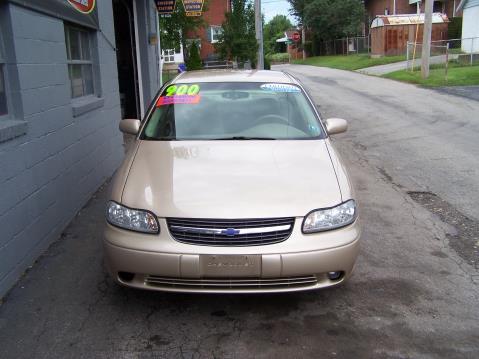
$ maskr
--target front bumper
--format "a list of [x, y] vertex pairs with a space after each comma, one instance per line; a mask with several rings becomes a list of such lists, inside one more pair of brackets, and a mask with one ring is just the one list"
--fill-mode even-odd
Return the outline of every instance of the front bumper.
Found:
[[[160, 220], [161, 234], [156, 236], [140, 234], [123, 230], [107, 225], [105, 232], [104, 250], [107, 268], [112, 277], [120, 284], [136, 288], [177, 292], [238, 293], [271, 292], [285, 292], [315, 289], [337, 285], [345, 281], [351, 274], [358, 254], [360, 232], [358, 220], [350, 226], [336, 230], [314, 234], [304, 235], [300, 231], [302, 218], [298, 218], [291, 236], [284, 242], [263, 246], [241, 247], [230, 247], [200, 246], [185, 244], [175, 241], [169, 234], [165, 223]], [[243, 267], [223, 268], [215, 271], [216, 275], [211, 273], [210, 268], [206, 268], [204, 258], [215, 256], [234, 256], [255, 257], [255, 265], [259, 266], [255, 275], [244, 275]], [[328, 272], [343, 272], [339, 278], [333, 280], [328, 277]]]

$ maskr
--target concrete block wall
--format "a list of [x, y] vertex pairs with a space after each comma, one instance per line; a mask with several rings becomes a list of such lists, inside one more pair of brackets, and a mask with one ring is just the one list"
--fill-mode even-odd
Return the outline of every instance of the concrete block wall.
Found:
[[13, 48], [9, 48], [8, 65], [14, 75], [9, 86], [13, 95], [11, 112], [15, 119], [27, 121], [28, 129], [25, 135], [0, 143], [0, 299], [24, 271], [52, 241], [58, 238], [65, 227], [102, 183], [116, 170], [123, 156], [122, 137], [118, 129], [120, 118], [120, 105], [115, 51], [111, 45], [115, 43], [112, 7], [112, 1], [97, 1], [101, 31], [94, 34], [97, 50], [97, 74], [100, 86], [93, 99], [98, 105], [94, 109], [74, 117], [75, 100], [70, 99], [70, 85], [68, 74], [63, 21], [22, 7], [7, 3], [0, 7], [1, 18], [9, 21], [11, 33], [4, 33], [11, 41]]

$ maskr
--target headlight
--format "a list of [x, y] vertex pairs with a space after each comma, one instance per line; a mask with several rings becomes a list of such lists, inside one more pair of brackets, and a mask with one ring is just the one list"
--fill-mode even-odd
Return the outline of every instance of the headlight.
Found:
[[329, 230], [339, 228], [353, 223], [357, 215], [356, 205], [354, 200], [350, 200], [332, 208], [316, 210], [307, 215], [303, 222], [303, 233], [310, 233]]
[[115, 226], [130, 230], [147, 233], [159, 233], [159, 225], [155, 215], [147, 211], [128, 208], [110, 200], [107, 206], [106, 220], [111, 224]]

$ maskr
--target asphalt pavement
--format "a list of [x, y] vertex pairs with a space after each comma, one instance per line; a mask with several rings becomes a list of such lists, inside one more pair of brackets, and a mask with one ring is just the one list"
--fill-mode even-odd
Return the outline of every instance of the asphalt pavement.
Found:
[[335, 137], [334, 142], [348, 165], [356, 190], [364, 229], [360, 254], [354, 276], [342, 287], [311, 292], [275, 295], [184, 295], [131, 290], [117, 286], [107, 276], [102, 265], [101, 232], [108, 184], [97, 193], [66, 230], [9, 294], [0, 307], [0, 358], [337, 358], [479, 358], [479, 279], [477, 250], [479, 143], [479, 102], [388, 80], [345, 71], [296, 65], [280, 67], [301, 79], [311, 92], [324, 117], [343, 117], [349, 120], [350, 132]]
[[445, 93], [454, 95], [471, 99], [478, 101], [479, 101], [479, 86], [445, 86], [447, 87], [443, 87], [435, 88], [436, 91], [439, 91]]

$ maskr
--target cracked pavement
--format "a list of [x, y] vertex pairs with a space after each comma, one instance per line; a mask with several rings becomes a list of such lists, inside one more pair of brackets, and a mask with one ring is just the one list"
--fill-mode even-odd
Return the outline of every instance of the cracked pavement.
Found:
[[193, 295], [138, 291], [117, 286], [107, 276], [102, 266], [101, 232], [105, 202], [108, 195], [107, 185], [96, 194], [65, 231], [8, 295], [0, 307], [0, 358], [287, 358], [310, 357], [335, 358], [479, 358], [479, 273], [449, 241], [462, 241], [453, 223], [447, 223], [412, 198], [408, 192], [430, 191], [452, 206], [464, 216], [476, 223], [479, 217], [478, 202], [479, 102], [351, 72], [305, 66], [284, 66], [287, 70], [299, 77], [310, 90], [325, 117], [344, 117], [350, 121], [350, 131], [334, 138], [335, 144], [348, 164], [358, 197], [363, 230], [361, 249], [355, 273], [349, 282], [341, 287], [311, 292], [275, 295]]

